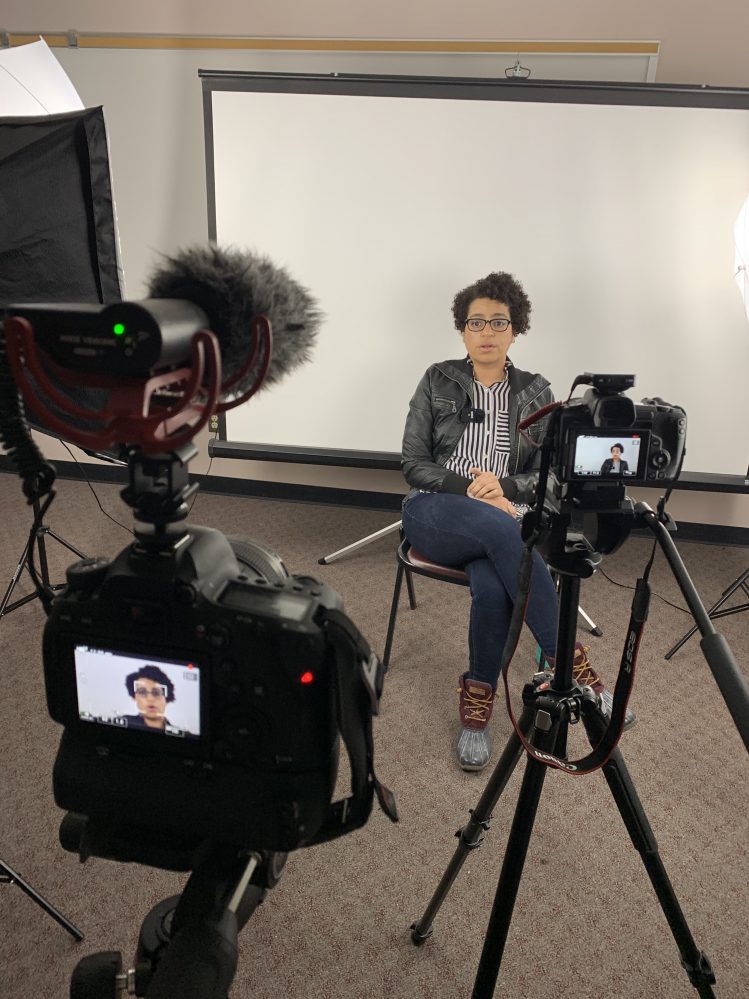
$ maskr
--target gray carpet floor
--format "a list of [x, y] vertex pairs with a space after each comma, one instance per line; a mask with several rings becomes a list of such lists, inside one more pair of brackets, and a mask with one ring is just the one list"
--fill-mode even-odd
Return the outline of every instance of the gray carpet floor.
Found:
[[[471, 854], [435, 920], [433, 937], [419, 949], [411, 944], [408, 925], [421, 916], [455, 847], [454, 832], [465, 823], [489, 776], [463, 774], [454, 761], [452, 745], [457, 731], [456, 679], [465, 668], [468, 592], [459, 587], [417, 578], [418, 608], [410, 611], [404, 593], [380, 717], [375, 722], [377, 772], [396, 794], [402, 821], [393, 826], [378, 810], [356, 834], [291, 855], [282, 878], [243, 930], [233, 996], [257, 999], [365, 999], [455, 999], [470, 996], [524, 766], [518, 766], [500, 800], [483, 846]], [[668, 663], [663, 654], [692, 623], [689, 615], [667, 603], [685, 604], [661, 553], [652, 576], [654, 596], [641, 648], [632, 704], [639, 720], [620, 745], [692, 933], [715, 967], [715, 995], [728, 999], [749, 996], [748, 758], [695, 637]], [[663, 913], [600, 773], [576, 778], [550, 771], [546, 780], [495, 995], [499, 997], [673, 999], [693, 995]], [[6, 999], [45, 999], [67, 995], [70, 972], [80, 957], [98, 950], [120, 950], [130, 963], [142, 919], [155, 903], [180, 891], [187, 875], [97, 859], [81, 864], [57, 842], [61, 813], [53, 803], [50, 774], [61, 731], [46, 713], [41, 660], [42, 608], [36, 600], [0, 620], [0, 759], [2, 763], [0, 856], [86, 933], [77, 944], [15, 886], [0, 886], [0, 991]], [[317, 559], [398, 520], [386, 512], [202, 494], [198, 496], [191, 521], [260, 540], [283, 556], [290, 571], [322, 578], [342, 594], [348, 614], [382, 654], [395, 572], [395, 532], [326, 567]], [[103, 515], [85, 483], [61, 482], [47, 525], [87, 554], [113, 555], [128, 543], [128, 533]], [[628, 619], [631, 593], [598, 573], [582, 584], [581, 603], [605, 634], [586, 638], [595, 667], [613, 682]], [[679, 543], [680, 554], [707, 607], [747, 566], [747, 549]], [[0, 476], [0, 586], [16, 567], [31, 519], [17, 479], [5, 473]], [[632, 586], [648, 558], [651, 542], [635, 536], [602, 564], [608, 577]], [[717, 621], [745, 675], [749, 672], [749, 612]], [[526, 630], [513, 665], [511, 683], [518, 710], [520, 689], [531, 673], [534, 643]], [[102, 505], [126, 526], [132, 522], [113, 485], [97, 485]], [[504, 705], [498, 701], [492, 725], [496, 758], [511, 731]], [[53, 581], [61, 581], [71, 556], [51, 538], [48, 543]], [[569, 751], [583, 750], [584, 742], [573, 730]], [[13, 597], [31, 591], [24, 573]]]

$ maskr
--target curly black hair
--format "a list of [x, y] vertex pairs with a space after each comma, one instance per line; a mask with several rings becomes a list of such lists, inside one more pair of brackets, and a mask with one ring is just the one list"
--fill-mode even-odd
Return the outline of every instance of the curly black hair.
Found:
[[454, 297], [452, 309], [456, 329], [463, 332], [467, 320], [470, 303], [479, 298], [485, 298], [504, 303], [509, 307], [512, 324], [513, 334], [526, 334], [530, 326], [529, 319], [532, 306], [521, 284], [511, 275], [505, 272], [493, 272], [460, 291]]
[[611, 446], [610, 451], [612, 451], [615, 447], [619, 449], [622, 454], [624, 453], [624, 449], [622, 444], [620, 443], [615, 443], [615, 444]]
[[141, 679], [149, 679], [163, 686], [167, 689], [167, 695], [166, 700], [168, 704], [175, 701], [174, 684], [166, 674], [156, 666], [152, 665], [147, 665], [135, 672], [130, 674], [126, 677], [125, 682], [129, 695], [134, 698], [135, 694], [134, 688], [136, 680]]

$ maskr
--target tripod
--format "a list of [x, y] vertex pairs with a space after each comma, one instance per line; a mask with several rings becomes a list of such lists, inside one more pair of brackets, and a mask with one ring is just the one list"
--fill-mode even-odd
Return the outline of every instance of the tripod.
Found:
[[[193, 869], [181, 895], [165, 899], [152, 908], [142, 923], [133, 967], [124, 971], [121, 952], [116, 951], [98, 952], [80, 959], [71, 978], [70, 999], [109, 999], [127, 994], [156, 999], [227, 999], [237, 966], [239, 933], [269, 892], [280, 880], [287, 857], [286, 853], [247, 850], [207, 843], [194, 854], [195, 864], [174, 844], [160, 846], [160, 865], [176, 870]], [[88, 822], [83, 817], [69, 813], [63, 821], [60, 834], [68, 849], [75, 849], [75, 841], [84, 834]], [[118, 838], [110, 839], [112, 829], [105, 832], [105, 841], [113, 845]]]
[[[62, 587], [50, 583], [45, 542], [46, 535], [50, 537], [81, 559], [86, 558], [84, 554], [41, 522], [36, 530], [33, 538], [29, 537], [25, 545], [16, 568], [0, 605], [0, 619], [14, 610], [35, 599], [40, 595], [36, 586], [33, 592], [9, 604], [11, 596], [24, 568], [28, 569], [30, 560], [33, 554], [33, 545], [37, 547], [41, 572], [41, 581], [44, 588], [54, 590]], [[35, 524], [40, 514], [40, 501], [36, 496], [32, 502]]]
[[[597, 552], [568, 552], [550, 562], [561, 576], [559, 621], [556, 668], [550, 686], [539, 677], [525, 687], [523, 694], [524, 708], [518, 727], [535, 751], [565, 757], [569, 724], [581, 719], [592, 747], [597, 747], [607, 729], [607, 721], [593, 692], [574, 683], [572, 673], [580, 579], [592, 573]], [[713, 997], [714, 976], [708, 957], [697, 948], [660, 857], [657, 843], [618, 748], [614, 748], [602, 770], [635, 849], [639, 852], [679, 950], [681, 962], [693, 987], [702, 998]], [[472, 994], [472, 999], [492, 999], [547, 768], [537, 757], [529, 753]], [[749, 691], [725, 642], [716, 634], [682, 565], [667, 531], [646, 504], [637, 504], [636, 509], [653, 531], [677, 574], [677, 579], [704, 636], [703, 649], [744, 740], [749, 749]], [[520, 759], [523, 747], [519, 734], [513, 732], [467, 825], [458, 832], [459, 844], [421, 920], [411, 926], [411, 942], [420, 946], [432, 933], [432, 922], [469, 853], [482, 844], [493, 809]]]

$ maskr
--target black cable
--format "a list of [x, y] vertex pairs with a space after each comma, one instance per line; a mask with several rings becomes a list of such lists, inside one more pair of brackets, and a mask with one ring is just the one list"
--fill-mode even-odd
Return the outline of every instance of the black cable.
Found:
[[[599, 566], [597, 570], [609, 582], [616, 586], [634, 591], [637, 588], [633, 585], [622, 583], [612, 578]], [[657, 597], [668, 605], [684, 613], [691, 615], [691, 613], [687, 608], [679, 606], [653, 590], [652, 595]]]
[[[686, 451], [683, 449], [674, 477], [667, 486], [665, 492], [660, 498], [657, 505], [657, 515], [660, 520], [668, 519], [665, 514], [665, 508], [673, 491], [674, 486], [680, 475], [682, 469]], [[651, 591], [651, 596], [655, 596], [668, 605], [692, 617], [690, 610], [674, 603], [655, 591]], [[653, 543], [653, 549], [643, 577], [647, 579], [653, 564], [658, 547], [657, 536]], [[620, 587], [635, 590], [636, 586], [620, 583], [610, 577], [599, 566], [599, 570], [606, 579], [613, 584]]]
[[55, 477], [55, 467], [45, 460], [31, 435], [19, 389], [16, 385], [8, 359], [5, 324], [0, 321], [0, 439], [23, 484], [23, 490], [29, 504], [51, 492]]
[[[214, 455], [211, 455], [208, 467], [203, 477], [203, 487], [209, 475], [211, 470]], [[195, 494], [186, 515], [188, 517], [191, 515], [196, 501], [198, 497], [199, 489]], [[212, 440], [215, 441], [218, 435], [218, 431], [215, 431]]]
[[109, 512], [105, 510], [100, 501], [87, 474], [83, 464], [75, 455], [65, 441], [60, 441], [78, 466], [85, 481], [92, 493], [102, 513], [120, 527], [132, 536], [134, 536], [134, 531], [121, 523], [113, 516]]

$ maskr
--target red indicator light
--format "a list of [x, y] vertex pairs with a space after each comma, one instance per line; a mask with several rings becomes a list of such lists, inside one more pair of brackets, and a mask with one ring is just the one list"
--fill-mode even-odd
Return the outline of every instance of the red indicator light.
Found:
[[187, 666], [188, 670], [192, 670], [194, 667], [192, 663], [188, 663]]
[[314, 674], [310, 671], [305, 671], [300, 677], [300, 682], [306, 685], [312, 683], [314, 680]]

